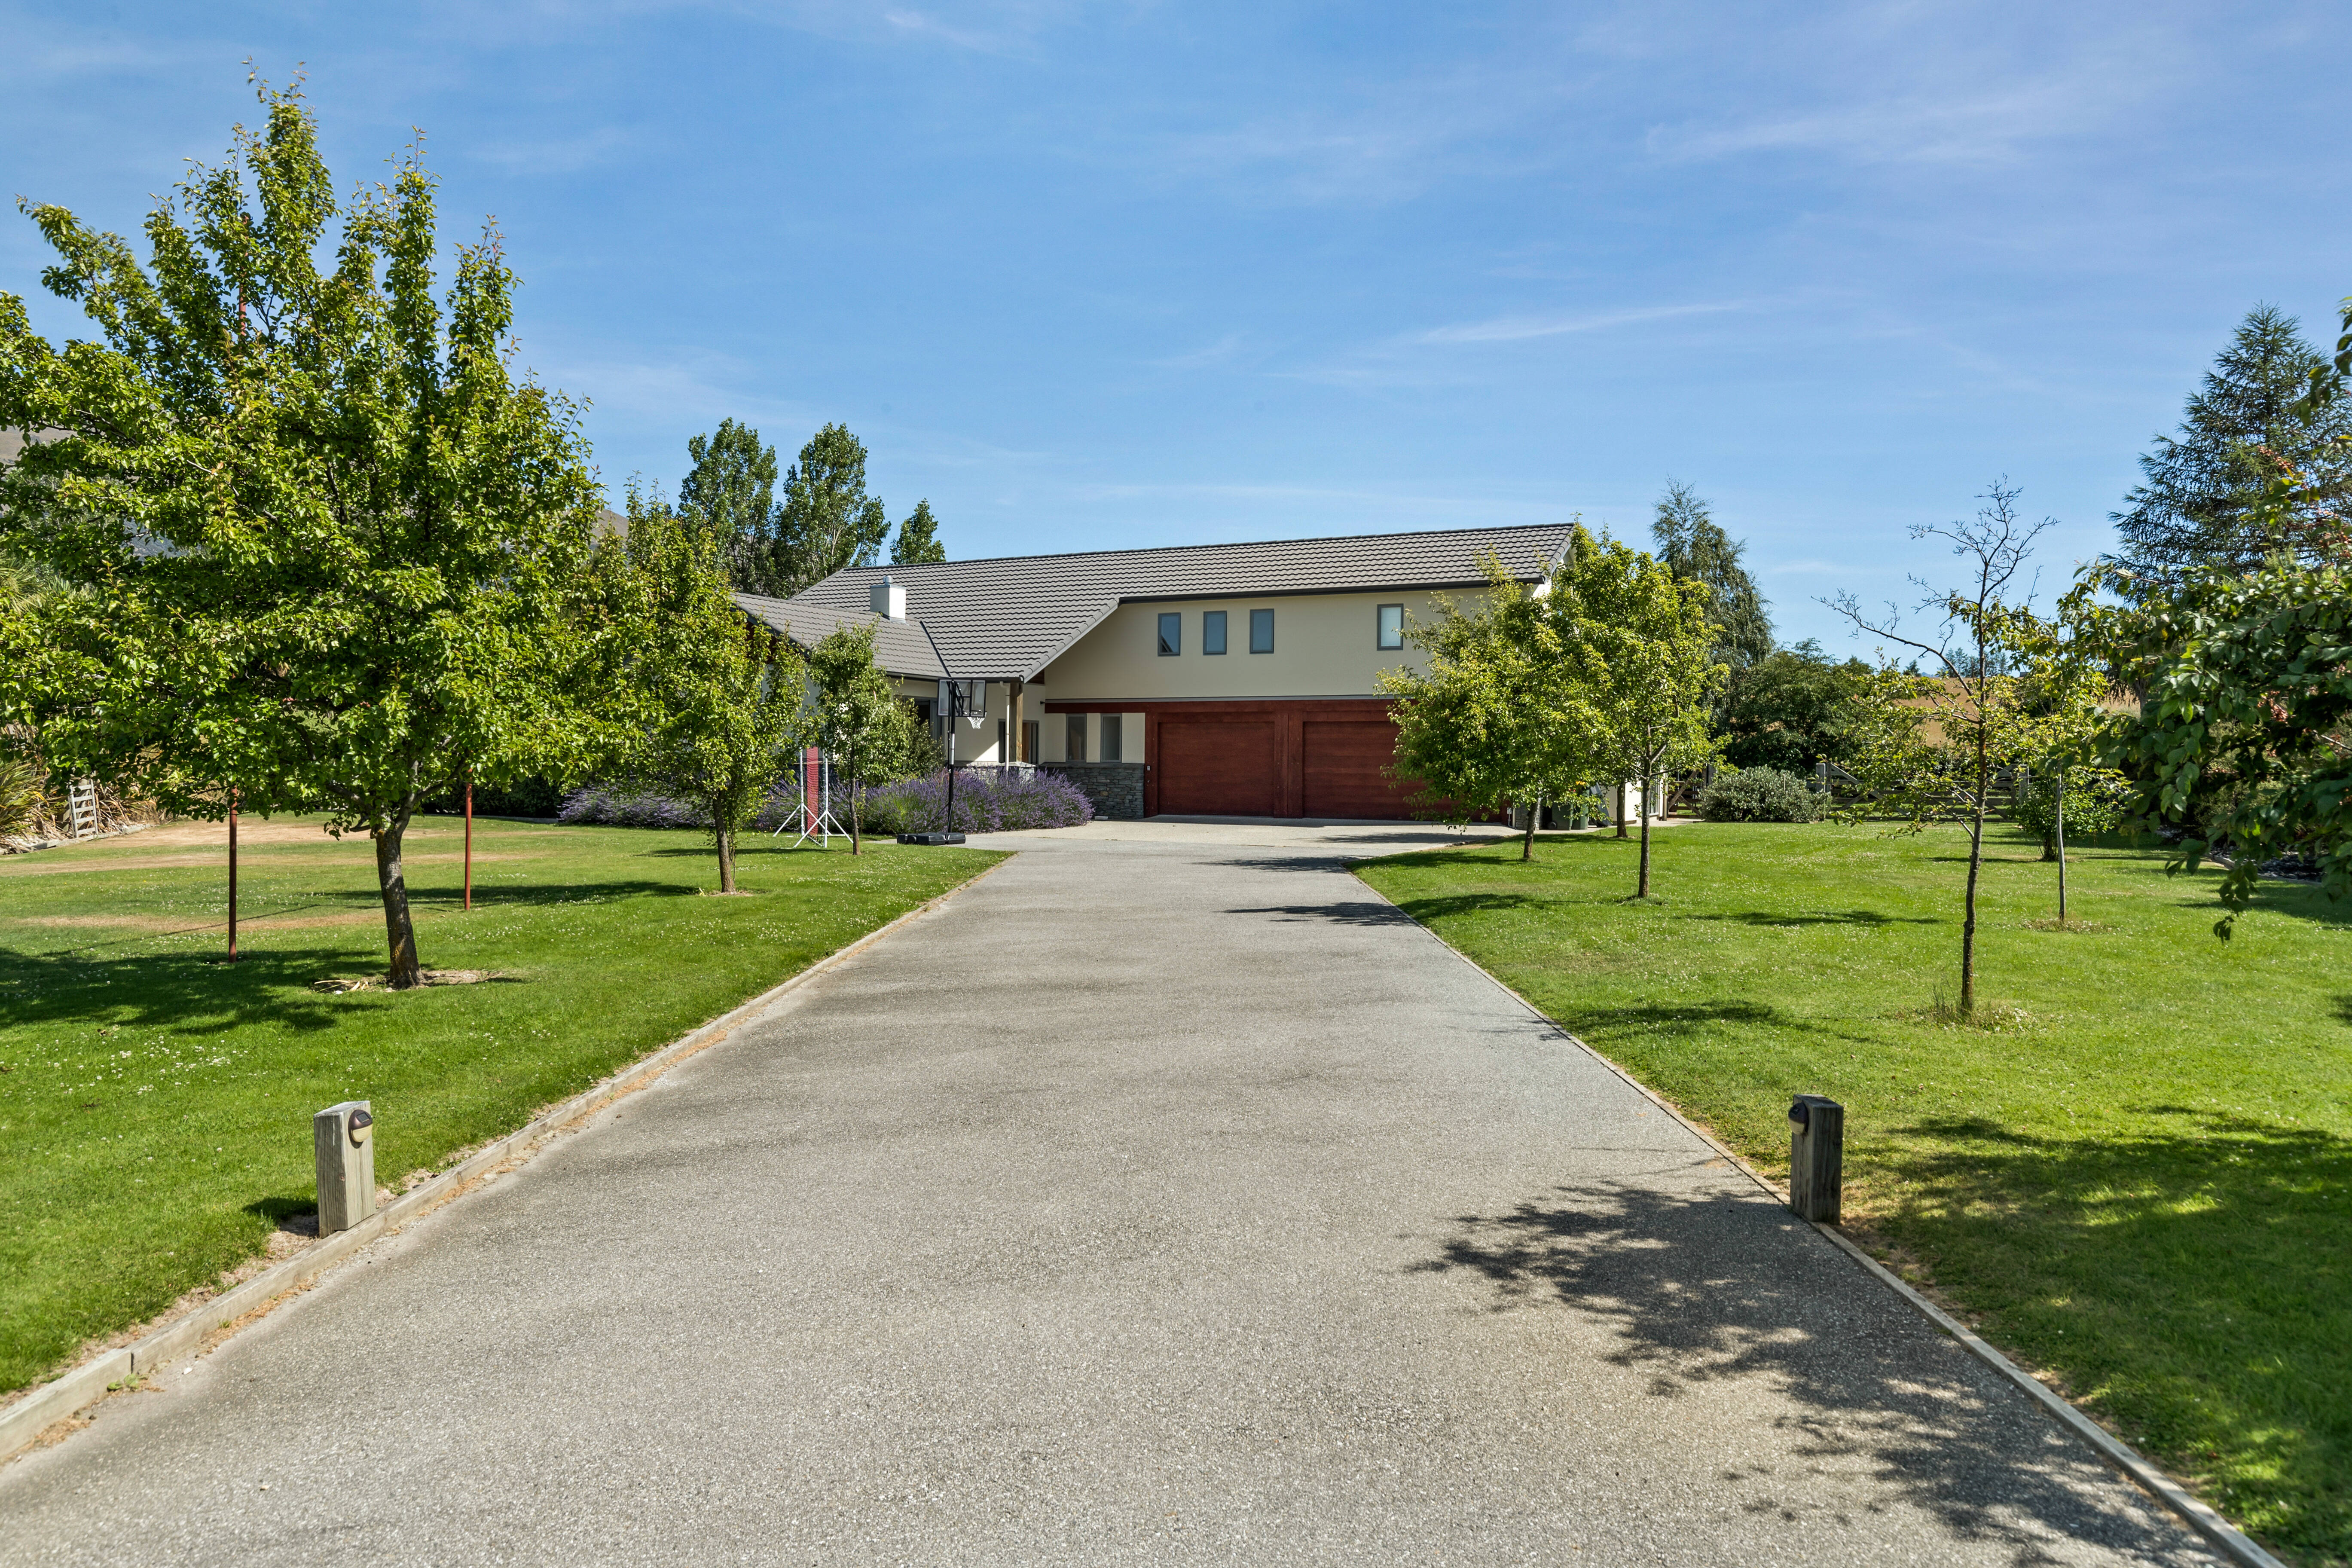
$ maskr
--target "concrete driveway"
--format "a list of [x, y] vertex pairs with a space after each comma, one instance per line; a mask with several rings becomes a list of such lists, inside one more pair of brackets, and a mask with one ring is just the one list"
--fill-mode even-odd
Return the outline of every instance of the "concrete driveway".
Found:
[[2182, 1563], [2211, 1561], [2184, 1530], [1643, 1099], [1348, 876], [1334, 855], [1392, 848], [1379, 828], [1270, 829], [1255, 842], [1154, 824], [1152, 832], [1021, 839], [1020, 858], [496, 1184], [415, 1226], [150, 1394], [110, 1400], [94, 1427], [0, 1474], [0, 1563]]

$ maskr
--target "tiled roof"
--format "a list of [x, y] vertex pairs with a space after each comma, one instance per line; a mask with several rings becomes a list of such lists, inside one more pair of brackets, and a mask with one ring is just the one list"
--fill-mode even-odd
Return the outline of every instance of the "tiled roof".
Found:
[[1571, 525], [1550, 524], [1009, 558], [843, 570], [786, 602], [737, 598], [775, 625], [784, 624], [759, 605], [773, 605], [793, 616], [812, 609], [871, 618], [869, 585], [888, 574], [907, 589], [909, 623], [919, 623], [949, 673], [959, 679], [1031, 679], [1122, 603], [1148, 600], [1472, 588], [1486, 583], [1481, 563], [1491, 554], [1521, 581], [1543, 576], [1567, 548]]
[[739, 605], [782, 633], [795, 644], [805, 648], [845, 624], [876, 624], [876, 662], [888, 674], [923, 679], [943, 679], [950, 674], [921, 623], [912, 619], [891, 621], [877, 616], [863, 604], [854, 611], [810, 603], [806, 595], [789, 601], [740, 593], [732, 595]]

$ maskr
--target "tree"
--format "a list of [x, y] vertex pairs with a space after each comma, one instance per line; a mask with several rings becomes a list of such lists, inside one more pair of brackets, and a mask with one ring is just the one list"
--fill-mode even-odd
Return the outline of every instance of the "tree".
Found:
[[2135, 816], [2183, 829], [2178, 870], [2226, 855], [2226, 872], [2217, 891], [2226, 911], [2213, 929], [2225, 941], [2252, 898], [2264, 862], [2294, 853], [2316, 863], [2331, 900], [2352, 892], [2352, 570], [2274, 562], [2252, 574], [2213, 567], [2196, 572], [2109, 620], [2106, 632], [2144, 696], [2137, 713], [2118, 716], [2103, 739], [2103, 758], [2136, 782]]
[[714, 435], [692, 437], [688, 443], [692, 468], [679, 489], [677, 514], [711, 537], [729, 581], [740, 587], [754, 587], [759, 564], [774, 542], [778, 523], [772, 496], [778, 473], [775, 448], [761, 442], [758, 430], [726, 417]]
[[1849, 754], [1848, 731], [1853, 720], [1853, 704], [1867, 684], [1871, 668], [1859, 659], [1833, 660], [1811, 639], [1778, 650], [1743, 668], [1733, 668], [1715, 719], [1724, 761], [1738, 768], [1769, 767], [1801, 775], [1824, 759], [1843, 765]]
[[95, 321], [101, 340], [54, 348], [31, 330], [23, 300], [0, 293], [0, 425], [45, 431], [0, 478], [0, 545], [37, 558], [85, 589], [7, 621], [0, 659], [5, 717], [36, 723], [52, 766], [127, 784], [180, 812], [219, 816], [230, 785], [248, 808], [323, 810], [334, 833], [366, 831], [373, 841], [394, 988], [421, 981], [401, 853], [412, 813], [466, 771], [492, 781], [564, 764], [585, 739], [572, 689], [577, 593], [600, 503], [570, 405], [509, 370], [513, 278], [494, 229], [456, 251], [455, 279], [436, 300], [435, 186], [414, 149], [385, 184], [338, 202], [300, 94], [262, 87], [263, 129], [239, 130], [226, 165], [197, 168], [148, 218], [152, 277], [120, 237], [89, 229], [62, 206], [26, 204], [59, 258], [43, 280]]
[[929, 753], [929, 734], [911, 703], [898, 698], [874, 658], [875, 624], [843, 624], [809, 650], [808, 668], [820, 744], [830, 758], [835, 778], [850, 784], [853, 854], [862, 853], [862, 800], [865, 788], [908, 776]]
[[2019, 491], [2003, 479], [1992, 484], [1975, 520], [1913, 527], [1911, 537], [1945, 539], [1966, 565], [1960, 584], [1939, 590], [1915, 577], [1926, 595], [1916, 608], [1938, 612], [1933, 641], [1906, 634], [1895, 606], [1874, 621], [1850, 592], [1825, 601], [1864, 632], [1913, 651], [1913, 670], [1897, 670], [1888, 662], [1874, 675], [1858, 708], [1854, 772], [1870, 809], [1899, 819], [1898, 832], [1919, 832], [1929, 820], [1958, 818], [1970, 830], [1960, 962], [1959, 1016], [1973, 1018], [1976, 1001], [1975, 937], [1984, 826], [1994, 806], [1995, 771], [2033, 753], [2039, 739], [2019, 700], [2018, 682], [2001, 672], [2000, 654], [2044, 630], [2027, 609], [2005, 602], [2025, 568], [2033, 540], [2055, 520], [2026, 525], [2014, 509]]
[[614, 645], [622, 656], [615, 717], [628, 735], [615, 771], [633, 784], [695, 802], [708, 815], [718, 858], [720, 893], [736, 893], [735, 856], [738, 834], [751, 823], [793, 752], [805, 743], [806, 668], [782, 637], [745, 616], [730, 596], [713, 534], [631, 486], [627, 500], [628, 531], [598, 549], [597, 579], [613, 626], [628, 630]]
[[1706, 726], [1707, 705], [1729, 671], [1712, 657], [1718, 631], [1708, 616], [1711, 591], [1701, 580], [1679, 578], [1655, 559], [1613, 540], [1596, 542], [1579, 526], [1554, 579], [1545, 607], [1559, 632], [1577, 686], [1587, 692], [1599, 723], [1599, 755], [1617, 777], [1638, 780], [1642, 805], [1637, 898], [1650, 897], [1652, 859], [1650, 800], [1654, 784], [1669, 773], [1702, 763], [1713, 751]]
[[1741, 562], [1745, 543], [1734, 542], [1711, 518], [1707, 503], [1687, 484], [1673, 480], [1656, 505], [1653, 531], [1657, 558], [1679, 580], [1704, 584], [1710, 593], [1706, 614], [1717, 633], [1710, 657], [1737, 672], [1766, 658], [1774, 650], [1774, 637], [1765, 603]]
[[804, 446], [784, 479], [785, 498], [775, 515], [772, 530], [743, 551], [739, 585], [774, 597], [790, 597], [848, 565], [873, 563], [890, 530], [882, 500], [866, 494], [866, 450], [845, 426], [829, 423]]
[[1460, 825], [1517, 804], [1528, 810], [1521, 859], [1530, 860], [1537, 809], [1543, 800], [1565, 797], [1589, 782], [1591, 747], [1599, 727], [1586, 693], [1577, 687], [1545, 604], [1491, 558], [1484, 563], [1490, 587], [1474, 611], [1441, 595], [1434, 623], [1408, 620], [1405, 638], [1428, 655], [1427, 668], [1385, 670], [1378, 678], [1399, 731], [1391, 775], [1419, 784], [1416, 808], [1433, 819]]
[[948, 560], [944, 545], [937, 538], [937, 521], [926, 499], [919, 501], [914, 511], [901, 522], [893, 543], [891, 560], [893, 565], [940, 563]]
[[[2113, 585], [2135, 593], [2139, 584], [2178, 584], [2200, 563], [2245, 570], [2276, 549], [2305, 554], [2312, 533], [2341, 531], [2336, 516], [2352, 485], [2346, 437], [2352, 432], [2352, 404], [2333, 382], [2313, 404], [2314, 373], [2325, 373], [2328, 362], [2300, 335], [2298, 321], [2273, 307], [2263, 304], [2250, 311], [2188, 403], [2178, 437], [2156, 437], [2153, 449], [2139, 459], [2145, 479], [2126, 496], [2126, 509], [2112, 515], [2122, 542]], [[2279, 505], [2270, 494], [2273, 481], [2289, 473], [2300, 476], [2292, 504]]]

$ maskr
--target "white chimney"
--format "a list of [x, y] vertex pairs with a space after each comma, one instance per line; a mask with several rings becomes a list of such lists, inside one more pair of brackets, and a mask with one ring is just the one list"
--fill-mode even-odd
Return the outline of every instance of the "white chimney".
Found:
[[904, 621], [907, 617], [907, 596], [905, 587], [887, 575], [870, 585], [870, 604], [873, 613], [894, 621]]

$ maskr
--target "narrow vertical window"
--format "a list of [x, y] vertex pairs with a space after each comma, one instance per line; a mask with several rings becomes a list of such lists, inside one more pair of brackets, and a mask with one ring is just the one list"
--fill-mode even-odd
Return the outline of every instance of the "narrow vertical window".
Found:
[[1250, 653], [1255, 654], [1269, 654], [1274, 651], [1275, 624], [1275, 612], [1272, 608], [1254, 609], [1250, 612]]
[[1122, 729], [1122, 716], [1118, 714], [1104, 714], [1101, 720], [1101, 762], [1111, 763], [1123, 761]]
[[1074, 763], [1087, 761], [1087, 719], [1085, 713], [1073, 713], [1066, 716], [1066, 760]]
[[1162, 613], [1158, 616], [1158, 652], [1160, 657], [1176, 657], [1181, 651], [1181, 613]]
[[1040, 760], [1040, 722], [1036, 721], [1024, 721], [1022, 724], [1018, 761], [1034, 763]]
[[1377, 610], [1377, 647], [1381, 650], [1398, 650], [1403, 647], [1404, 606], [1401, 604], [1378, 605]]
[[1227, 613], [1222, 610], [1203, 612], [1202, 648], [1203, 655], [1224, 655], [1227, 651]]

